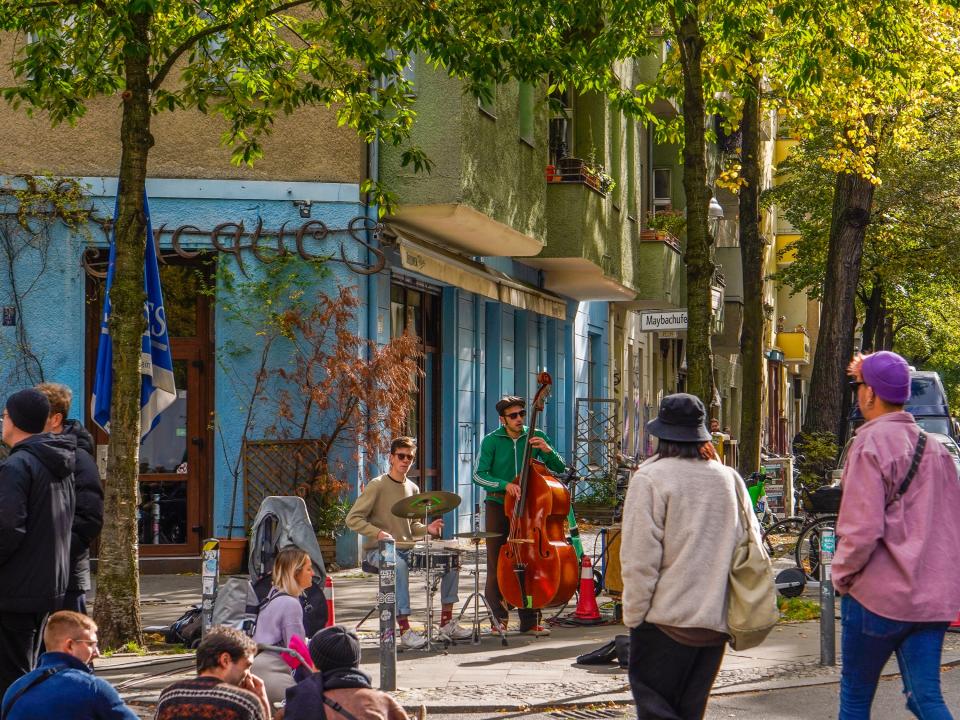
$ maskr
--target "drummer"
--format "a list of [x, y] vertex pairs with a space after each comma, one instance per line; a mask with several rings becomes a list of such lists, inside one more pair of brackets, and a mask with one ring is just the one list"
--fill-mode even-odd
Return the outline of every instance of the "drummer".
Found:
[[[409, 554], [417, 539], [428, 533], [439, 538], [443, 527], [443, 519], [436, 519], [428, 525], [393, 515], [391, 509], [397, 501], [418, 493], [420, 488], [406, 476], [415, 459], [417, 447], [415, 438], [403, 436], [392, 440], [389, 457], [389, 471], [369, 481], [347, 515], [346, 527], [364, 536], [364, 550], [366, 563], [379, 567], [378, 541], [393, 538], [396, 543], [396, 586], [397, 620], [401, 634], [400, 643], [403, 648], [420, 649], [427, 645], [427, 638], [410, 627]], [[465, 640], [471, 637], [470, 630], [460, 627], [453, 617], [453, 606], [458, 600], [459, 571], [451, 568], [441, 577], [441, 612], [439, 633], [448, 639]]]

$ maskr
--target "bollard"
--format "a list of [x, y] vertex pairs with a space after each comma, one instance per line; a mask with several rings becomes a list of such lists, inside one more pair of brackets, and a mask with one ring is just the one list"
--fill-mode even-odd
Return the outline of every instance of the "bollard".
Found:
[[831, 527], [825, 527], [820, 529], [820, 575], [821, 579], [820, 588], [820, 665], [834, 666], [836, 662], [835, 637], [835, 597], [831, 577], [831, 564], [835, 549], [835, 530]]
[[380, 690], [385, 691], [392, 691], [396, 689], [396, 595], [395, 591], [396, 575], [396, 554], [394, 539], [379, 540], [379, 582], [378, 605], [380, 624]]
[[201, 573], [202, 585], [201, 617], [202, 625], [202, 636], [206, 634], [212, 622], [214, 605], [216, 600], [219, 571], [219, 560], [220, 552], [218, 539], [211, 538], [204, 541], [203, 547]]

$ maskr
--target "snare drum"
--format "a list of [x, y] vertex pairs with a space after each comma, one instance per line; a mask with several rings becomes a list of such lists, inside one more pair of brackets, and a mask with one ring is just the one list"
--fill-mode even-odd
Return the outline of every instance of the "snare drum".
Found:
[[[430, 550], [430, 560], [431, 570], [444, 573], [453, 569], [461, 568], [460, 556], [458, 552], [443, 550]], [[419, 546], [410, 550], [408, 557], [408, 566], [410, 571], [421, 572], [427, 570], [427, 553], [425, 548]]]

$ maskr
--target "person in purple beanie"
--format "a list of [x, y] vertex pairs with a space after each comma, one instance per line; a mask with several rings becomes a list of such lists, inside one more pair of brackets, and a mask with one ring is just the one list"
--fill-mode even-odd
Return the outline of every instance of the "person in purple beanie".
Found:
[[832, 583], [841, 595], [842, 659], [839, 720], [868, 720], [881, 671], [894, 652], [900, 667], [908, 711], [925, 720], [941, 720], [953, 718], [943, 700], [940, 684], [940, 659], [946, 629], [960, 610], [960, 575], [955, 568], [960, 551], [960, 481], [949, 453], [940, 442], [929, 440], [904, 407], [910, 396], [910, 369], [905, 360], [891, 351], [856, 356], [848, 369], [856, 399], [866, 421], [856, 432], [842, 475], [843, 493], [836, 530], [838, 544], [832, 567]]

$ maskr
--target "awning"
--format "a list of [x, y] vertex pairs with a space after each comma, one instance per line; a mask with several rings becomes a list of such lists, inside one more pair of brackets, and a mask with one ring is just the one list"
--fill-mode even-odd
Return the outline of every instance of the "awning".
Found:
[[560, 320], [567, 320], [567, 303], [563, 298], [523, 283], [485, 265], [426, 242], [414, 239], [392, 226], [389, 230], [396, 235], [401, 263], [403, 268], [446, 284], [516, 307]]

